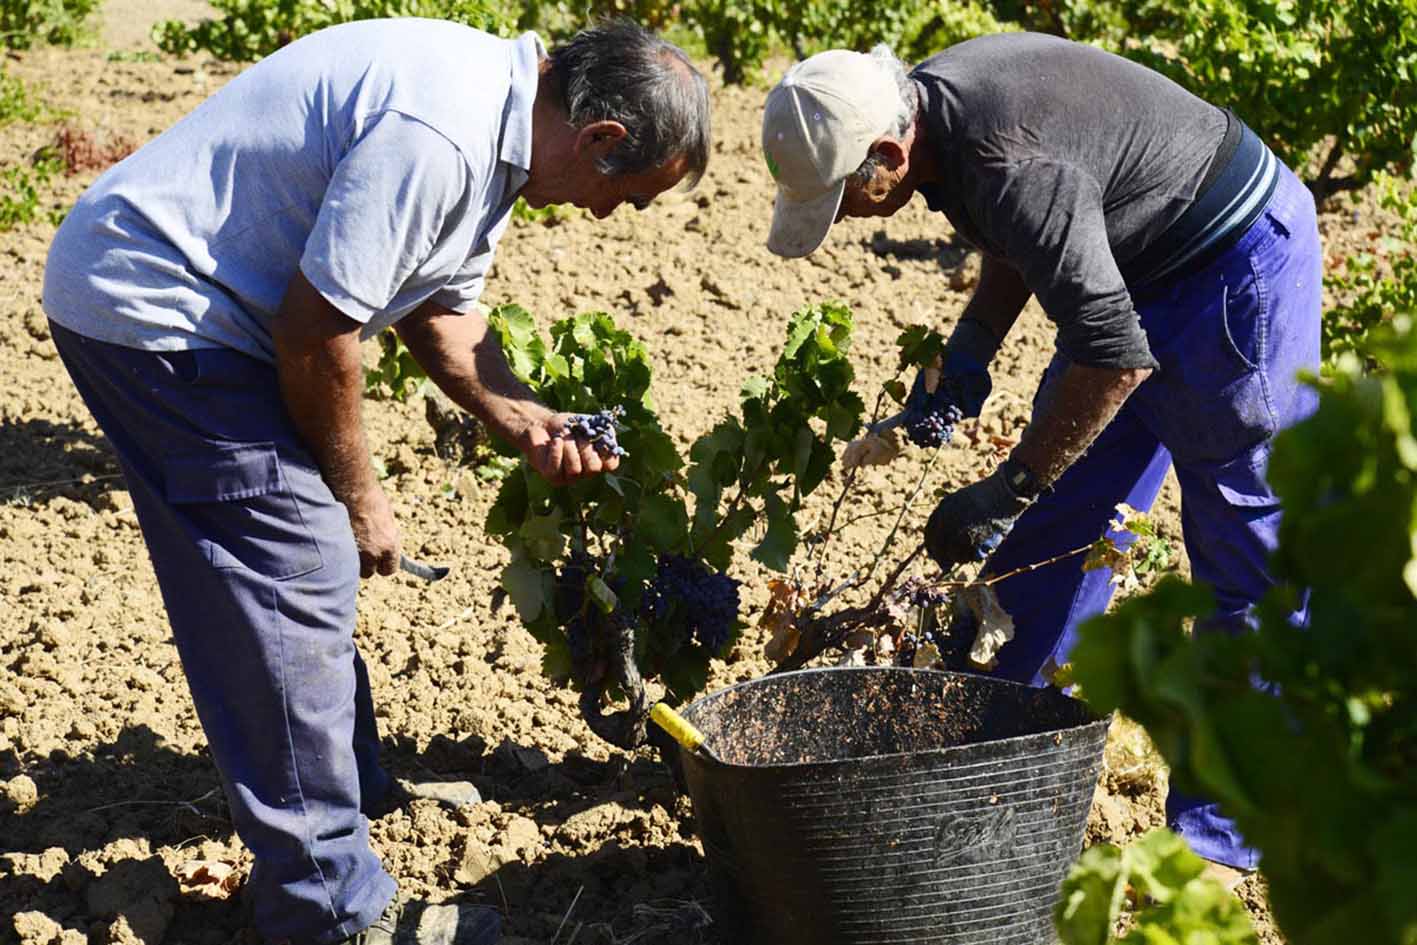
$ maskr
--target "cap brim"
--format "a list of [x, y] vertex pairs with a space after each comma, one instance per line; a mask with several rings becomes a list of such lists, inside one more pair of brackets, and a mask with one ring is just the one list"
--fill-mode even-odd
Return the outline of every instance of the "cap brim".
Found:
[[772, 222], [767, 244], [769, 251], [786, 258], [800, 258], [808, 255], [820, 246], [836, 219], [847, 182], [843, 179], [825, 194], [806, 201], [796, 201], [789, 198], [779, 189], [775, 202]]

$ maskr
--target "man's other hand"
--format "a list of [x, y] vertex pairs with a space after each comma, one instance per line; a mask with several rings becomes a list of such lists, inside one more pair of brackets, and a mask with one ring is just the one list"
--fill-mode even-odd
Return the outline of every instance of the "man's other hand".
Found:
[[400, 534], [387, 496], [379, 486], [373, 486], [360, 495], [358, 499], [346, 503], [359, 555], [361, 578], [368, 578], [376, 573], [387, 576], [393, 574], [398, 567], [400, 555]]
[[982, 560], [994, 551], [1007, 535], [1017, 519], [1033, 500], [1019, 495], [1008, 485], [1002, 466], [989, 476], [944, 496], [928, 520], [925, 531], [926, 548], [933, 560], [947, 573], [959, 564]]
[[565, 485], [579, 479], [613, 471], [619, 467], [618, 457], [602, 457], [591, 442], [576, 439], [567, 427], [571, 414], [559, 413], [550, 415], [543, 421], [529, 426], [523, 436], [522, 451], [536, 471], [554, 485]]

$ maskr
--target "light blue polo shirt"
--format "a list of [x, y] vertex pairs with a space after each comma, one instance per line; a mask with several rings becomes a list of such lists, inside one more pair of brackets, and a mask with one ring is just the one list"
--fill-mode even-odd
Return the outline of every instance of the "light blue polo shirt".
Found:
[[101, 176], [84, 194], [62, 224], [50, 249], [43, 293], [44, 310], [55, 322], [90, 338], [146, 350], [229, 347], [273, 363], [270, 323], [297, 267], [326, 298], [371, 336], [429, 299], [457, 312], [469, 311], [478, 298], [514, 199], [530, 169], [532, 113], [543, 46], [531, 32], [509, 41], [445, 21], [408, 18], [365, 21], [336, 26], [302, 38], [246, 70], [181, 121]]

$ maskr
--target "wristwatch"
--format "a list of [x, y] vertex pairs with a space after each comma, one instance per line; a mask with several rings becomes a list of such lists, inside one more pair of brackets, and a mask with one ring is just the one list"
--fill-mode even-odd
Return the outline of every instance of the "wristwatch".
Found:
[[1036, 477], [1030, 469], [1011, 455], [1002, 465], [1001, 470], [1006, 483], [1015, 494], [1022, 498], [1031, 499], [1036, 497], [1041, 490]]

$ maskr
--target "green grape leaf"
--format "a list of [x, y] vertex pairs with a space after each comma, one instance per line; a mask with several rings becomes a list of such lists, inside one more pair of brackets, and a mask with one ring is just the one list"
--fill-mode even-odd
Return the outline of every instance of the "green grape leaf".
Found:
[[628, 434], [622, 440], [622, 444], [627, 450], [638, 467], [644, 469], [647, 480], [655, 480], [675, 472], [683, 467], [683, 462], [670, 436], [657, 428], [643, 427]]
[[799, 474], [796, 485], [800, 495], [807, 495], [814, 491], [830, 474], [835, 458], [830, 446], [813, 436], [810, 441], [809, 454], [805, 466]]
[[1193, 853], [1182, 838], [1167, 830], [1152, 830], [1125, 848], [1124, 859], [1130, 875], [1130, 882], [1144, 895], [1159, 903], [1170, 902], [1189, 881], [1201, 875], [1204, 865], [1203, 861]]
[[1121, 851], [1113, 845], [1102, 844], [1088, 848], [1071, 868], [1063, 884], [1060, 898], [1054, 908], [1054, 924], [1063, 945], [1108, 945], [1125, 897], [1126, 878], [1123, 873]]
[[668, 495], [659, 494], [648, 496], [642, 501], [636, 523], [636, 529], [652, 546], [661, 552], [673, 552], [680, 548], [688, 537], [688, 518], [684, 503]]
[[826, 406], [827, 437], [841, 440], [850, 440], [860, 431], [862, 417], [865, 411], [865, 405], [859, 395], [853, 392], [848, 392]]
[[504, 478], [498, 492], [497, 498], [489, 509], [485, 525], [487, 532], [496, 536], [509, 536], [515, 534], [522, 526], [530, 513], [530, 500], [527, 488], [527, 477], [522, 471], [513, 471]]
[[542, 568], [527, 558], [518, 548], [503, 571], [501, 585], [507, 592], [524, 624], [533, 624], [548, 607], [554, 590], [554, 574], [548, 569]]
[[[616, 559], [616, 572], [626, 583], [629, 587], [637, 588], [640, 583], [650, 580], [655, 576], [657, 569], [657, 556], [648, 542], [632, 536], [623, 545]], [[638, 591], [636, 590], [634, 599], [638, 600]], [[629, 592], [621, 592], [627, 597]]]
[[785, 572], [798, 543], [797, 524], [790, 507], [776, 493], [770, 493], [765, 497], [766, 513], [768, 525], [764, 539], [751, 551], [751, 557], [769, 569], [781, 572]]
[[546, 356], [542, 362], [547, 378], [553, 382], [557, 381], [570, 380], [572, 376], [572, 369], [568, 360], [562, 354], [554, 353]]
[[587, 582], [587, 591], [602, 612], [606, 614], [612, 613], [619, 602], [619, 598], [606, 582], [598, 575], [591, 575]]
[[733, 543], [747, 531], [757, 521], [757, 511], [746, 503], [734, 509], [720, 520], [713, 520], [718, 523], [711, 529], [711, 539], [707, 536], [700, 536], [696, 550], [702, 558], [718, 571], [727, 571], [731, 565], [733, 556]]
[[773, 390], [773, 383], [771, 379], [759, 376], [751, 376], [741, 387], [740, 400], [761, 399], [767, 398]]
[[536, 561], [548, 562], [557, 559], [563, 552], [565, 545], [565, 537], [561, 531], [563, 516], [559, 509], [554, 509], [550, 513], [530, 516], [517, 532], [530, 558]]
[[902, 368], [910, 366], [923, 367], [931, 365], [943, 350], [945, 339], [939, 332], [922, 325], [915, 325], [905, 330], [897, 339], [899, 350], [899, 363]]

